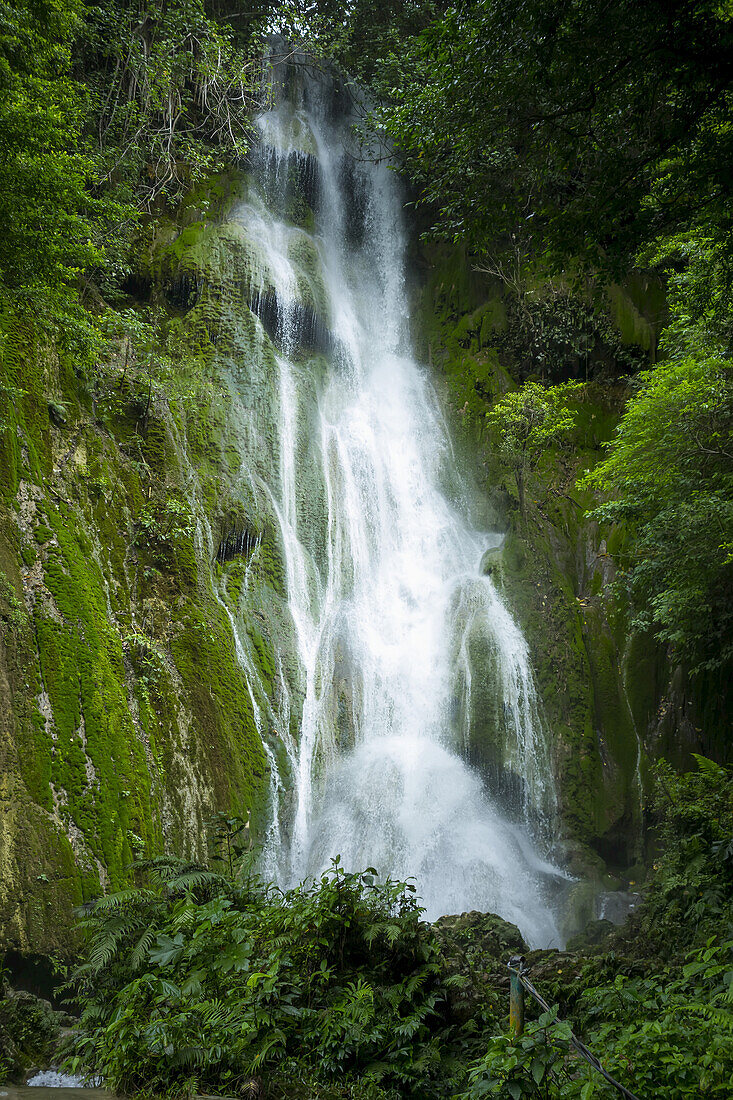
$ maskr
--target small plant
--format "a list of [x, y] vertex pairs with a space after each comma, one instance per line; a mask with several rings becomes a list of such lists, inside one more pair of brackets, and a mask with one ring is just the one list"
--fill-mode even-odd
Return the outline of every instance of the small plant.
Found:
[[515, 475], [518, 493], [520, 516], [525, 516], [525, 487], [528, 473], [537, 466], [546, 450], [566, 439], [575, 426], [575, 415], [568, 404], [582, 387], [580, 383], [567, 383], [560, 386], [546, 387], [534, 382], [528, 382], [520, 389], [508, 393], [497, 401], [486, 415], [487, 421], [496, 438], [499, 456]]
[[195, 526], [194, 518], [188, 504], [177, 497], [168, 497], [162, 500], [155, 499], [145, 504], [137, 515], [135, 524], [134, 545], [141, 551], [152, 559], [154, 563], [169, 572], [174, 572], [182, 565], [186, 567], [191, 548], [191, 542]]
[[560, 1095], [557, 1089], [559, 1075], [566, 1076], [564, 1061], [570, 1049], [571, 1029], [568, 1023], [557, 1019], [558, 1005], [542, 1015], [536, 1022], [530, 1025], [521, 1037], [498, 1035], [491, 1038], [485, 1055], [474, 1063], [469, 1072], [468, 1089], [461, 1095], [461, 1100], [480, 1100], [484, 1097], [496, 1097], [517, 1100], [524, 1098], [547, 1098]]
[[230, 815], [220, 811], [215, 814], [208, 820], [209, 848], [211, 859], [223, 863], [230, 877], [233, 878], [235, 866], [251, 848], [249, 813], [246, 819], [238, 815]]

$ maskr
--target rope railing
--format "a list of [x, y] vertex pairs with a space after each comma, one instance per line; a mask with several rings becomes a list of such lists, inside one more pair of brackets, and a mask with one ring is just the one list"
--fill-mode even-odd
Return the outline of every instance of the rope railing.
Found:
[[[524, 1026], [524, 1005], [523, 990], [527, 991], [547, 1013], [551, 1011], [550, 1006], [537, 990], [527, 975], [524, 956], [513, 956], [507, 965], [511, 975], [510, 994], [510, 1029], [517, 1038], [522, 1034]], [[571, 1030], [570, 1047], [628, 1100], [641, 1100], [638, 1096], [617, 1081], [607, 1072], [598, 1059], [580, 1039]]]

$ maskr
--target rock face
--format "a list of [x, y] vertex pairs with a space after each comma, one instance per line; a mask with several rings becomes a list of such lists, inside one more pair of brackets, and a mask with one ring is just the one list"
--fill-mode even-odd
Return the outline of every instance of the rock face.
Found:
[[[276, 666], [292, 695], [293, 737], [297, 724], [299, 683], [292, 661], [278, 525], [267, 485], [277, 480], [276, 395], [272, 383], [275, 350], [241, 288], [251, 257], [238, 224], [227, 230], [242, 180], [213, 180], [208, 198], [218, 209], [218, 232], [185, 225], [190, 209], [141, 247], [137, 283], [162, 301], [182, 271], [197, 293], [182, 315], [179, 307], [164, 306], [141, 340], [122, 328], [98, 364], [77, 363], [72, 352], [47, 338], [35, 318], [13, 318], [2, 356], [3, 384], [18, 394], [5, 410], [0, 446], [0, 943], [27, 950], [69, 953], [72, 906], [126, 882], [133, 858], [162, 848], [205, 859], [207, 819], [218, 809], [251, 817], [259, 834], [269, 825], [275, 759], [289, 730], [275, 727], [270, 703]], [[240, 554], [217, 553], [233, 530], [247, 530]], [[243, 485], [240, 455], [259, 455]], [[320, 363], [310, 352], [310, 369], [317, 378]], [[316, 309], [315, 290], [306, 307]]]
[[52, 1055], [60, 1036], [60, 1026], [67, 1018], [64, 1012], [55, 1012], [49, 1002], [24, 991], [16, 991], [3, 984], [0, 988], [0, 1083], [22, 1083], [30, 1068], [45, 1064]]

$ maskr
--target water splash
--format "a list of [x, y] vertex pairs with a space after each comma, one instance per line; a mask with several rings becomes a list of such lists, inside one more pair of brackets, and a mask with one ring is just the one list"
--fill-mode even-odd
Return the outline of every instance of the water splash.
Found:
[[38, 1072], [27, 1080], [27, 1086], [36, 1088], [72, 1089], [97, 1088], [99, 1084], [98, 1080], [94, 1078], [88, 1081], [82, 1078], [51, 1069], [47, 1069]]

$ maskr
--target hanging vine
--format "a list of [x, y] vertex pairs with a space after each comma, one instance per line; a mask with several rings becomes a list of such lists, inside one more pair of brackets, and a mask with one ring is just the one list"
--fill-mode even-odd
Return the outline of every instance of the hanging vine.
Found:
[[264, 92], [257, 25], [250, 26], [248, 35], [236, 35], [226, 23], [209, 17], [202, 0], [178, 0], [165, 4], [151, 0], [129, 0], [121, 4], [103, 0], [90, 11], [89, 35], [95, 54], [95, 75], [90, 84], [96, 104], [95, 137], [100, 159], [100, 185], [112, 184], [133, 189], [136, 206], [149, 209], [160, 195], [174, 196], [220, 162], [223, 153], [230, 162], [247, 154], [253, 112], [261, 103]]

